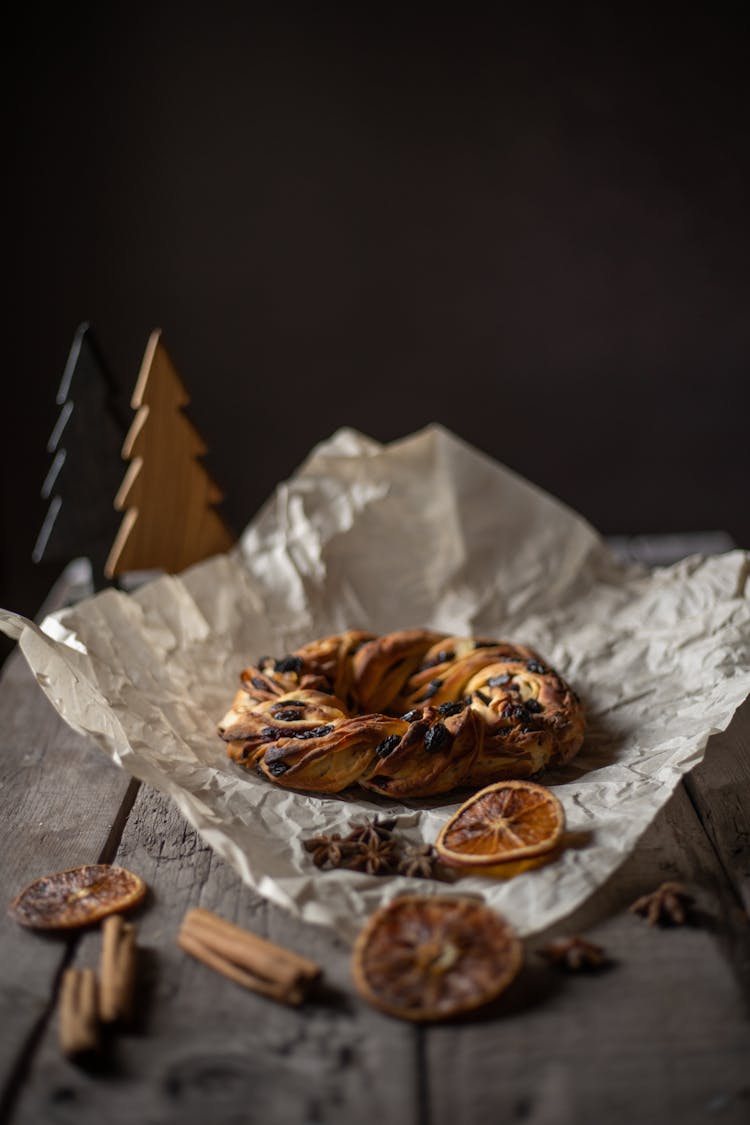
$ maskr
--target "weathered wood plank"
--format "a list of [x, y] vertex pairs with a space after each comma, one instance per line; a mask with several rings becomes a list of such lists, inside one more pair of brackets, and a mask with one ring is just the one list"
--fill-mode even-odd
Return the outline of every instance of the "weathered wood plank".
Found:
[[703, 827], [713, 844], [730, 881], [746, 911], [750, 911], [750, 700], [736, 713], [728, 730], [711, 738], [704, 761], [687, 777], [685, 782], [688, 793], [695, 806]]
[[[226, 1120], [251, 1097], [263, 1121], [348, 1120], [366, 1121], [386, 1111], [397, 1120], [416, 1120], [416, 1059], [411, 1030], [361, 1008], [348, 983], [348, 951], [322, 932], [301, 927], [239, 885], [236, 875], [207, 850], [161, 797], [144, 790], [136, 803], [117, 858], [149, 878], [157, 894], [141, 921], [149, 971], [139, 1036], [124, 1036], [115, 1044], [112, 1065], [118, 1081], [81, 1072], [59, 1058], [50, 1028], [19, 1106], [18, 1121], [37, 1121], [54, 1112], [56, 1120], [81, 1122], [106, 1111], [115, 1123], [133, 1114], [146, 1120], [191, 1122], [215, 1109]], [[594, 927], [591, 933], [615, 956], [617, 967], [598, 978], [562, 978], [531, 959], [525, 980], [488, 1020], [458, 1028], [440, 1028], [424, 1033], [430, 1070], [430, 1119], [473, 1122], [498, 1119], [567, 1121], [652, 1119], [698, 1121], [721, 1109], [721, 1120], [743, 1121], [747, 1024], [722, 947], [710, 928], [656, 931], [622, 911], [633, 898], [668, 876], [685, 879], [696, 893], [700, 907], [723, 935], [737, 928], [722, 873], [680, 789], [623, 870], [562, 929]], [[244, 993], [185, 959], [171, 943], [184, 909], [199, 902], [322, 961], [334, 986], [342, 991], [341, 1007], [317, 1006], [305, 1017]], [[80, 963], [95, 964], [99, 940], [92, 935], [81, 948]], [[374, 1083], [376, 1095], [360, 1105], [365, 1083]], [[388, 1103], [389, 1094], [401, 1111], [399, 1116]]]
[[[465, 1027], [431, 1029], [427, 1044], [430, 1120], [439, 1125], [474, 1125], [497, 1120], [590, 1125], [659, 1121], [702, 1122], [719, 1113], [721, 1122], [746, 1122], [748, 1110], [747, 1052], [750, 1035], [747, 1012], [726, 952], [737, 942], [748, 942], [747, 919], [736, 915], [734, 897], [683, 788], [679, 787], [626, 864], [577, 914], [531, 943], [525, 973], [500, 1004], [495, 1019]], [[680, 879], [694, 892], [704, 925], [665, 930], [651, 928], [640, 918], [625, 912], [630, 902], [668, 878]], [[566, 975], [546, 966], [533, 950], [553, 935], [583, 932], [606, 948], [616, 965], [597, 975]]]
[[[209, 1120], [287, 1125], [317, 1121], [365, 1124], [386, 1121], [391, 1125], [418, 1122], [417, 1035], [411, 1027], [382, 1018], [357, 998], [349, 979], [349, 947], [326, 932], [298, 923], [243, 886], [234, 872], [203, 844], [167, 800], [143, 786], [132, 811], [116, 859], [142, 875], [154, 890], [151, 899], [139, 913], [139, 943], [144, 947], [138, 1000], [139, 1026], [135, 1033], [119, 1035], [112, 1045], [108, 1074], [92, 1074], [70, 1064], [58, 1054], [55, 1017], [42, 1040], [12, 1121], [20, 1123], [48, 1120], [81, 1124], [107, 1119], [108, 1125], [145, 1121], [189, 1125]], [[180, 952], [174, 939], [185, 911], [198, 904], [310, 957], [324, 965], [326, 988], [323, 998], [295, 1011], [238, 988]], [[96, 965], [101, 939], [93, 933], [83, 939], [75, 963]]]
[[[75, 1121], [77, 1125], [105, 1114], [114, 1121], [284, 1121], [363, 1121], [387, 1115], [395, 1122], [524, 1120], [530, 1122], [670, 1120], [744, 1122], [750, 1102], [744, 1073], [749, 1031], [736, 983], [748, 961], [747, 919], [736, 896], [747, 895], [747, 774], [736, 762], [747, 742], [746, 711], [739, 725], [712, 742], [706, 763], [676, 795], [623, 869], [557, 933], [588, 929], [617, 958], [617, 967], [597, 978], [560, 977], [532, 957], [522, 980], [485, 1021], [418, 1032], [372, 1012], [359, 1002], [348, 980], [348, 949], [324, 932], [301, 926], [242, 887], [235, 875], [196, 838], [172, 807], [154, 792], [142, 789], [126, 827], [117, 859], [143, 873], [155, 890], [141, 914], [141, 940], [145, 947], [138, 1028], [115, 1041], [105, 1074], [84, 1073], [58, 1057], [55, 1021], [46, 1022], [51, 987], [68, 947], [18, 931], [6, 919], [0, 925], [0, 1005], [0, 1075], [19, 1074], [18, 1057], [26, 1057], [30, 1073], [20, 1089], [13, 1121]], [[10, 894], [40, 872], [91, 860], [118, 839], [127, 779], [56, 718], [21, 659], [13, 659], [0, 686], [0, 776], [7, 810], [19, 806], [14, 820], [0, 823], [0, 888]], [[302, 1013], [281, 1009], [216, 977], [176, 949], [173, 939], [183, 912], [198, 902], [323, 962], [335, 995]], [[695, 890], [711, 924], [702, 929], [655, 931], [622, 910], [636, 896], [670, 875], [682, 878]], [[75, 952], [76, 964], [96, 964], [99, 938], [89, 934]]]
[[[46, 699], [20, 653], [15, 653], [8, 659], [0, 679], [0, 791], [3, 800], [0, 821], [0, 902], [7, 903], [24, 885], [42, 874], [98, 859], [112, 842], [116, 844], [131, 782], [128, 777], [108, 762], [98, 749], [68, 728]], [[44, 938], [17, 927], [2, 908], [0, 912], [0, 1096], [0, 1106], [22, 1070], [24, 1055], [45, 1017], [56, 977], [75, 938]], [[47, 609], [64, 597], [68, 585], [61, 583]]]

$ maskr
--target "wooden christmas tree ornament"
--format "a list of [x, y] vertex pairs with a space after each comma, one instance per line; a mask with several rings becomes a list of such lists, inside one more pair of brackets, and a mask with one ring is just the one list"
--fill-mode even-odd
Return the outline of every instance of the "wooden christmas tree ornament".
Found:
[[83, 322], [76, 332], [57, 394], [60, 413], [48, 443], [48, 451], [54, 456], [42, 489], [42, 497], [50, 503], [32, 553], [33, 562], [50, 561], [66, 563], [79, 556], [86, 556], [91, 560], [95, 584], [99, 578], [118, 525], [118, 517], [112, 506], [112, 498], [121, 474], [120, 448], [127, 429], [125, 414], [118, 406], [116, 386], [88, 324]]
[[235, 538], [214, 508], [222, 499], [222, 494], [199, 460], [208, 450], [183, 409], [190, 399], [157, 330], [149, 339], [131, 403], [136, 413], [121, 452], [130, 463], [115, 499], [115, 508], [125, 513], [106, 562], [105, 573], [111, 578], [132, 570], [161, 569], [173, 574], [214, 554], [228, 550]]

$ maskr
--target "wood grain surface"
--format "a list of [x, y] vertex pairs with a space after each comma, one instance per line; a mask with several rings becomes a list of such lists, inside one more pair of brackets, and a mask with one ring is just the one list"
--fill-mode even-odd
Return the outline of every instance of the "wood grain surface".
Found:
[[[744, 1123], [750, 1114], [749, 1050], [750, 944], [747, 909], [750, 829], [750, 704], [743, 705], [728, 731], [711, 739], [704, 762], [681, 784], [624, 865], [573, 917], [527, 943], [526, 965], [516, 984], [484, 1015], [459, 1024], [417, 1029], [377, 1013], [360, 1000], [351, 985], [348, 945], [326, 931], [301, 924], [255, 894], [201, 841], [168, 801], [149, 787], [132, 784], [94, 746], [67, 729], [46, 702], [19, 654], [12, 656], [0, 686], [0, 737], [4, 814], [0, 824], [0, 887], [7, 900], [39, 873], [108, 857], [140, 873], [152, 890], [135, 916], [140, 950], [136, 1024], [112, 1036], [97, 1068], [74, 1065], [59, 1054], [54, 998], [63, 965], [96, 966], [100, 949], [100, 931], [55, 941], [21, 930], [5, 917], [0, 925], [0, 1080], [4, 1088], [2, 1119], [15, 1123], [164, 1122], [358, 1123], [461, 1125], [523, 1121], [534, 1125], [672, 1122]], [[200, 904], [323, 965], [325, 986], [303, 1010], [288, 1009], [240, 989], [180, 952], [174, 940], [185, 911]], [[661, 929], [626, 911], [634, 898], [672, 877], [684, 883], [695, 899], [692, 925]], [[580, 933], [605, 947], [613, 964], [598, 973], [573, 975], [549, 967], [535, 952], [551, 935]]]
[[[0, 789], [3, 815], [0, 819], [0, 894], [6, 903], [22, 888], [42, 874], [92, 862], [109, 861], [116, 848], [138, 785], [65, 724], [43, 694], [18, 651], [8, 659], [0, 681]], [[41, 1028], [45, 1025], [61, 971], [68, 962], [77, 941], [76, 937], [34, 936], [13, 923], [4, 910], [0, 912], [0, 1004], [3, 1010], [0, 1025], [0, 1072], [4, 1099], [13, 1091]], [[65, 596], [60, 588], [47, 603], [47, 610], [55, 609]]]
[[161, 568], [172, 574], [217, 553], [228, 550], [235, 539], [214, 507], [223, 497], [199, 459], [208, 451], [202, 439], [183, 409], [190, 399], [159, 334], [155, 331], [149, 339], [131, 403], [137, 412], [123, 444], [123, 455], [130, 463], [113, 502], [118, 511], [125, 512], [104, 569], [110, 579], [127, 571]]

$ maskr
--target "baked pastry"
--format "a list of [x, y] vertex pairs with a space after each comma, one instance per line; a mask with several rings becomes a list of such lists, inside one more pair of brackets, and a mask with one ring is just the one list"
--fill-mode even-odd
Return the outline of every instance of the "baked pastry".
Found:
[[525, 778], [550, 764], [566, 763], [577, 753], [583, 741], [584, 717], [578, 696], [534, 650], [505, 642], [452, 636], [423, 629], [411, 629], [380, 636], [353, 630], [310, 643], [280, 659], [264, 657], [241, 673], [242, 686], [218, 728], [232, 759], [249, 768], [255, 766], [269, 779], [285, 787], [321, 793], [335, 793], [355, 784], [389, 797], [430, 797], [464, 786], [476, 787], [507, 778]]

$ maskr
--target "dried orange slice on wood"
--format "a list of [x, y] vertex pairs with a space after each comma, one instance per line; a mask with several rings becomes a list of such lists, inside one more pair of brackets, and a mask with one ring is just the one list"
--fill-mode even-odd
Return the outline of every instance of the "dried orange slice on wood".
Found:
[[388, 1014], [411, 1021], [436, 1021], [464, 1014], [492, 1001], [510, 984], [520, 969], [523, 958], [523, 946], [506, 920], [480, 902], [469, 898], [409, 895], [398, 898], [375, 912], [356, 940], [353, 957], [353, 975], [357, 989], [366, 1000]]
[[436, 842], [436, 848], [442, 862], [450, 866], [477, 869], [540, 855], [554, 849], [560, 841], [565, 827], [564, 811], [558, 799], [545, 787], [529, 781], [512, 780], [498, 782], [477, 792], [462, 805], [441, 830]]
[[38, 929], [70, 929], [88, 925], [109, 914], [127, 910], [142, 900], [146, 892], [146, 884], [139, 876], [123, 868], [106, 864], [83, 866], [45, 876], [30, 884], [10, 903], [9, 912], [14, 920], [25, 926]]

